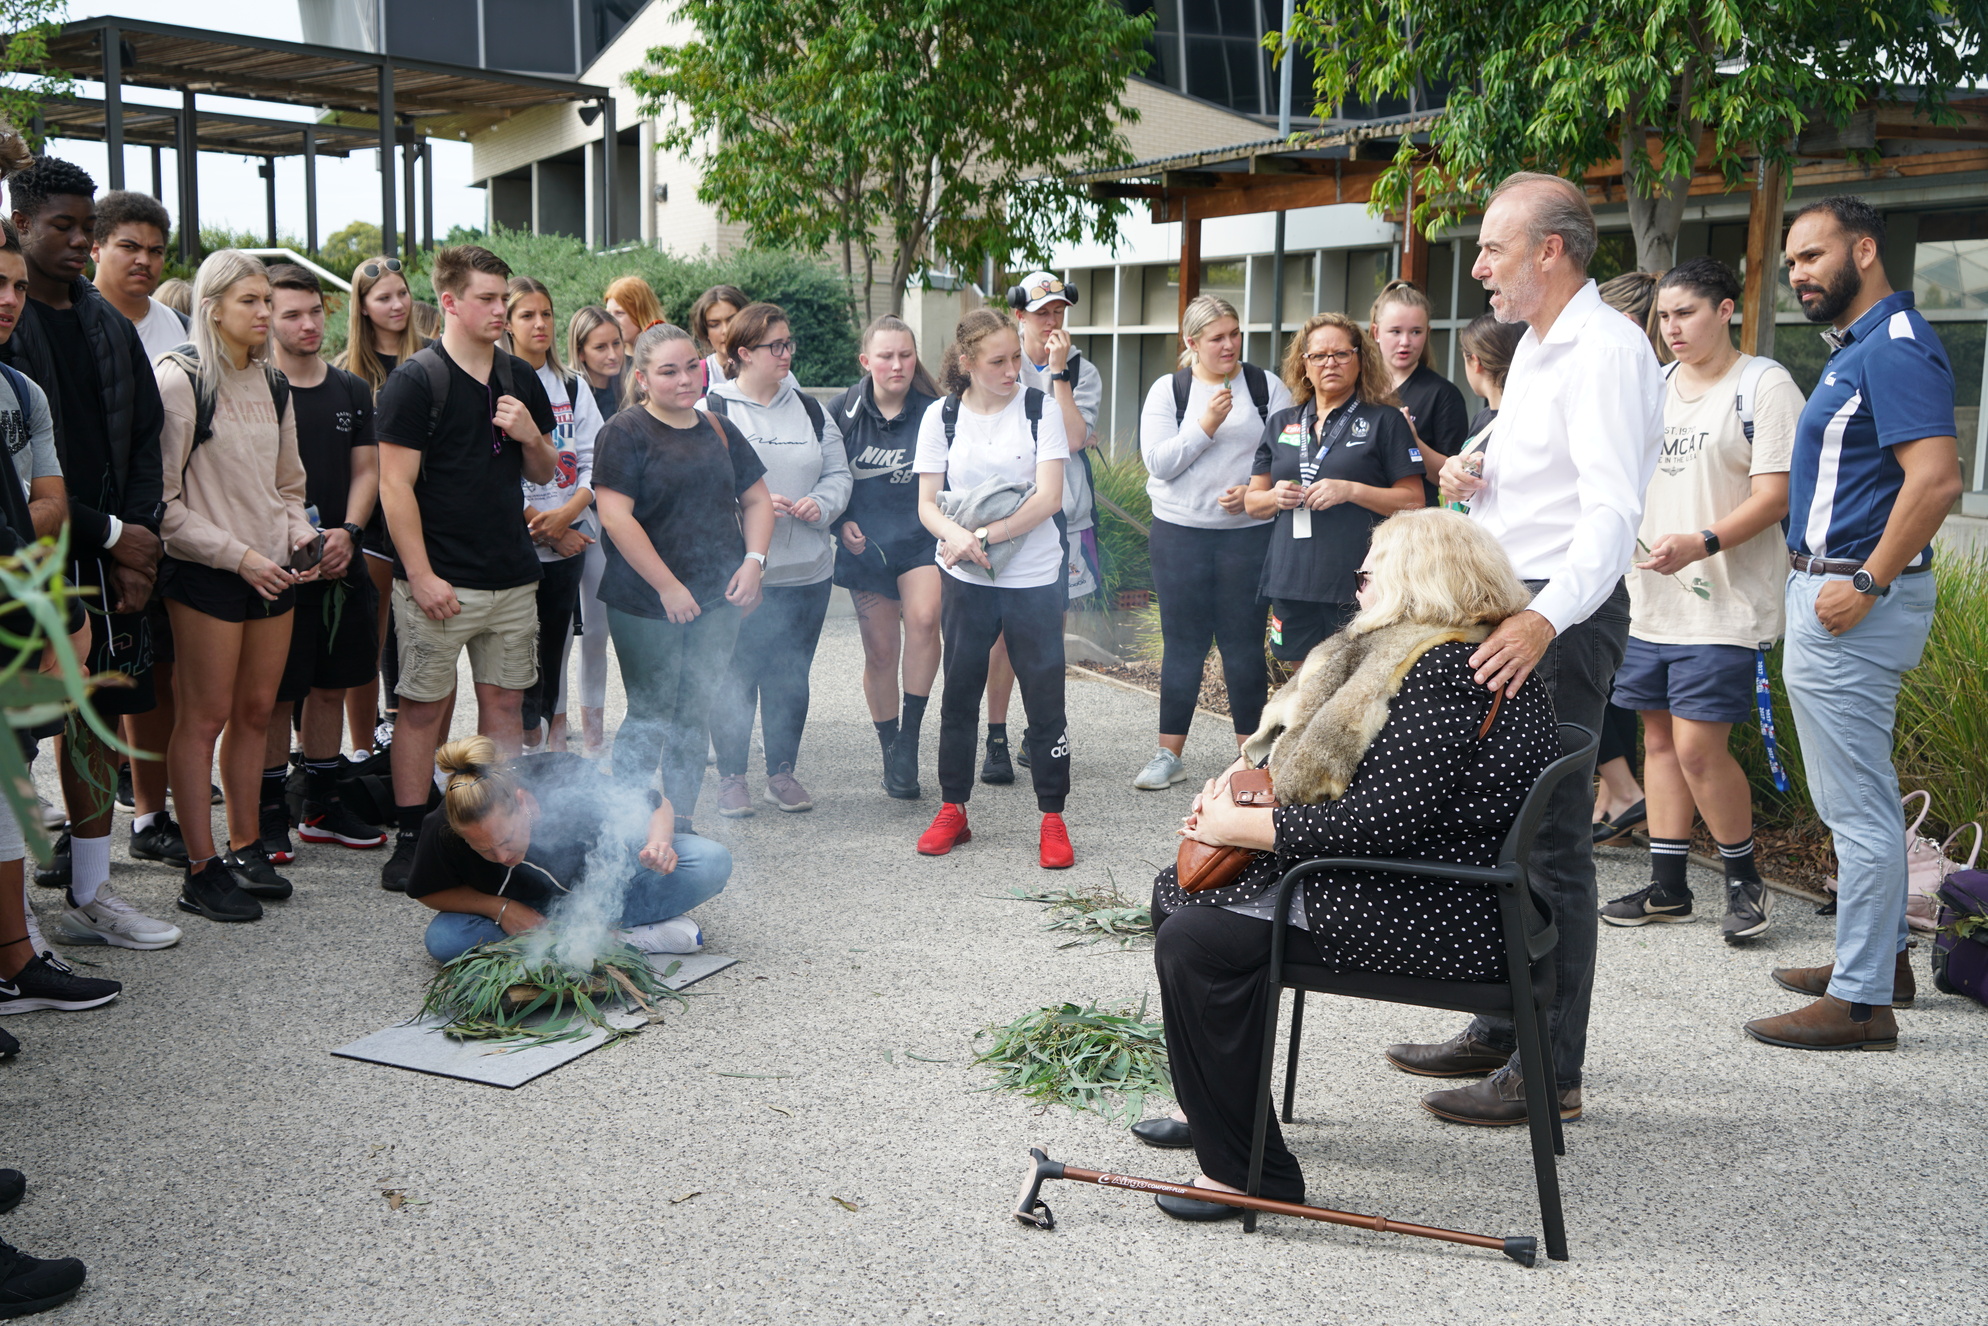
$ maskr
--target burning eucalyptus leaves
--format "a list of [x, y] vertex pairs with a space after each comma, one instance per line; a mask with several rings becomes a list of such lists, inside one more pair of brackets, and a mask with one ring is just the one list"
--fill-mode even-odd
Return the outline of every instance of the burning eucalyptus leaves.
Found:
[[625, 996], [642, 1009], [653, 1023], [662, 1020], [653, 1003], [667, 998], [687, 1006], [687, 998], [662, 983], [681, 966], [674, 961], [659, 974], [638, 950], [618, 942], [607, 946], [584, 973], [558, 960], [556, 927], [549, 926], [475, 946], [443, 967], [428, 985], [420, 1012], [445, 1019], [444, 1034], [459, 1040], [514, 1041], [513, 1049], [584, 1039], [598, 1028], [618, 1036], [628, 1033], [607, 1023], [606, 1011]]

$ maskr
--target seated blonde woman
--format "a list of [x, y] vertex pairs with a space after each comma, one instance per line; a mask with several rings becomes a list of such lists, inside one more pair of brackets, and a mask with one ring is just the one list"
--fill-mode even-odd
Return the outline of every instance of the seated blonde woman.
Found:
[[[1530, 678], [1492, 714], [1493, 694], [1475, 680], [1469, 656], [1498, 623], [1527, 606], [1530, 597], [1501, 548], [1467, 517], [1439, 509], [1415, 509], [1378, 525], [1357, 577], [1359, 612], [1345, 628], [1313, 648], [1296, 677], [1272, 698], [1238, 762], [1197, 796], [1182, 833], [1204, 842], [1256, 849], [1260, 854], [1232, 885], [1191, 895], [1180, 890], [1171, 865], [1155, 880], [1156, 958], [1173, 1079], [1185, 1119], [1150, 1120], [1134, 1129], [1150, 1145], [1195, 1148], [1202, 1170], [1196, 1185], [1240, 1191], [1246, 1176], [1262, 1045], [1257, 1030], [1274, 993], [1262, 978], [1270, 954], [1275, 885], [1298, 862], [1327, 855], [1412, 858], [1491, 866], [1535, 778], [1559, 753], [1554, 707], [1542, 683]], [[1286, 952], [1289, 963], [1447, 980], [1489, 981], [1504, 975], [1496, 902], [1482, 887], [1361, 872], [1310, 875], [1292, 897]], [[1261, 1193], [1270, 1199], [1303, 1201], [1304, 1176], [1271, 1119]], [[1231, 773], [1268, 761], [1279, 806], [1239, 809], [1227, 791]], [[1160, 1208], [1180, 1219], [1222, 1219], [1237, 1208], [1160, 1196]]]

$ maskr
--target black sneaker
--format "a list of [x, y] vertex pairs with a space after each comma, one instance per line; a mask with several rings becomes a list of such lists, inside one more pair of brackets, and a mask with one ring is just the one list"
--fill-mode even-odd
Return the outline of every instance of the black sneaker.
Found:
[[1771, 896], [1764, 883], [1759, 880], [1729, 880], [1727, 884], [1728, 905], [1722, 924], [1722, 936], [1729, 945], [1756, 938], [1766, 931], [1770, 924]]
[[[405, 893], [412, 871], [420, 832], [403, 830], [397, 833], [393, 853], [382, 869], [381, 887], [387, 891]], [[679, 823], [678, 832], [684, 831]]]
[[990, 735], [987, 740], [986, 753], [979, 776], [981, 782], [987, 784], [1012, 784], [1015, 780], [1014, 768], [1011, 761], [1007, 739]]
[[261, 903], [244, 891], [220, 858], [210, 858], [196, 871], [188, 871], [177, 906], [182, 910], [198, 914], [217, 922], [244, 922], [258, 920], [264, 912]]
[[29, 960], [11, 981], [0, 981], [0, 1015], [42, 1010], [79, 1011], [100, 1006], [117, 998], [122, 988], [120, 982], [79, 976], [65, 963], [51, 953], [42, 953]]
[[21, 1043], [9, 1033], [0, 1029], [0, 1059], [15, 1057], [21, 1050]]
[[281, 803], [263, 803], [259, 810], [259, 835], [260, 847], [269, 861], [278, 864], [289, 864], [295, 860], [295, 849], [289, 834], [291, 826], [287, 807]]
[[293, 893], [291, 882], [274, 869], [263, 843], [256, 842], [221, 856], [222, 863], [236, 878], [240, 889], [253, 897], [275, 900], [288, 899]]
[[127, 809], [135, 809], [135, 798], [131, 770], [128, 764], [121, 767], [118, 772], [115, 795], [117, 804]]
[[0, 1214], [12, 1211], [24, 1197], [26, 1186], [26, 1178], [19, 1170], [10, 1169], [0, 1169]]
[[86, 1280], [86, 1268], [80, 1260], [73, 1258], [47, 1260], [31, 1256], [0, 1241], [0, 1318], [12, 1319], [50, 1310], [72, 1299]]
[[37, 884], [42, 887], [56, 889], [68, 889], [72, 880], [71, 832], [65, 831], [55, 841], [50, 861], [44, 865], [37, 865], [34, 877]]
[[210, 806], [221, 806], [225, 804], [225, 796], [221, 787], [217, 784], [210, 783]]
[[364, 823], [339, 800], [334, 799], [328, 803], [304, 802], [302, 822], [298, 825], [298, 835], [305, 843], [322, 844], [336, 844], [357, 849], [369, 849], [384, 845], [387, 840], [386, 834], [375, 827]]
[[1695, 919], [1692, 914], [1692, 896], [1688, 889], [1678, 894], [1663, 894], [1653, 882], [1641, 890], [1608, 902], [1600, 910], [1600, 919], [1609, 924], [1624, 927], [1633, 927], [1655, 922], [1689, 922]]
[[1014, 763], [1019, 767], [1025, 769], [1031, 769], [1031, 757], [1025, 736], [1015, 748], [1013, 753]]
[[188, 863], [187, 852], [180, 827], [167, 813], [162, 813], [145, 829], [134, 828], [131, 833], [129, 848], [130, 855], [137, 859], [161, 862], [184, 870]]

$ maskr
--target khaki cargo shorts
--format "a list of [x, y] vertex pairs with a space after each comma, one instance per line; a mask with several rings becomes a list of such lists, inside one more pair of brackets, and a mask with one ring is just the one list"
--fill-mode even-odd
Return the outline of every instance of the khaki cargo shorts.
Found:
[[456, 687], [459, 652], [467, 648], [475, 683], [521, 691], [538, 681], [537, 587], [535, 583], [499, 590], [456, 589], [461, 611], [454, 617], [440, 621], [429, 619], [416, 604], [407, 581], [395, 579], [391, 596], [398, 639], [399, 679], [395, 690], [400, 697], [417, 702], [443, 701]]

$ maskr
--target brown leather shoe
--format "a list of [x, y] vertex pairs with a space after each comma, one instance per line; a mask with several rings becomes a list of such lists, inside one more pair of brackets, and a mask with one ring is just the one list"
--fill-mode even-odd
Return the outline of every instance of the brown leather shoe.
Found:
[[1851, 1005], [1826, 994], [1812, 1004], [1788, 1014], [1747, 1022], [1743, 1029], [1756, 1040], [1775, 1046], [1815, 1050], [1865, 1050], [1888, 1051], [1897, 1049], [1896, 1023], [1891, 1006], [1873, 1005], [1866, 1021], [1853, 1021]]
[[[1479, 1126], [1509, 1126], [1527, 1123], [1523, 1078], [1519, 1071], [1507, 1068], [1500, 1070], [1484, 1081], [1465, 1087], [1427, 1093], [1420, 1099], [1423, 1107], [1439, 1117], [1455, 1123]], [[1582, 1102], [1581, 1088], [1562, 1089], [1558, 1094], [1560, 1117], [1564, 1122], [1581, 1118]]]
[[1383, 1056], [1397, 1069], [1411, 1074], [1435, 1077], [1457, 1077], [1490, 1074], [1503, 1067], [1512, 1055], [1511, 1049], [1500, 1049], [1473, 1038], [1466, 1032], [1439, 1044], [1398, 1043], [1388, 1047]]
[[[1833, 964], [1818, 967], [1774, 969], [1770, 976], [1776, 984], [1792, 992], [1818, 998], [1827, 994], [1828, 984], [1833, 975]], [[1897, 954], [1891, 1008], [1896, 1009], [1911, 1009], [1916, 999], [1916, 980], [1910, 958], [1910, 952], [1915, 943]]]

